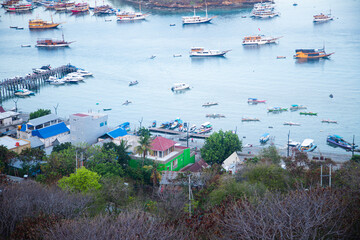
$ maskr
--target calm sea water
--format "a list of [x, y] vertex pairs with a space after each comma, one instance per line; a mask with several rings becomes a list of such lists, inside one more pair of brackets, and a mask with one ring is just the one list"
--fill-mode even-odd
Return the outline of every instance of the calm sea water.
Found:
[[[182, 27], [181, 17], [192, 12], [170, 13], [148, 10], [151, 14], [146, 21], [134, 23], [118, 23], [115, 16], [97, 17], [91, 15], [75, 16], [46, 11], [41, 6], [28, 14], [9, 14], [0, 8], [0, 79], [26, 75], [33, 68], [48, 64], [54, 67], [69, 63], [93, 72], [95, 77], [87, 79], [85, 83], [68, 86], [45, 86], [33, 97], [18, 100], [18, 107], [23, 111], [30, 112], [40, 108], [53, 109], [59, 102], [58, 115], [66, 118], [70, 114], [79, 112], [100, 111], [104, 108], [113, 108], [108, 112], [109, 124], [114, 126], [128, 120], [133, 126], [139, 126], [139, 121], [143, 118], [143, 125], [148, 126], [154, 119], [159, 123], [179, 117], [185, 121], [198, 125], [209, 120], [204, 116], [209, 113], [223, 113], [227, 118], [211, 120], [215, 130], [236, 130], [243, 142], [258, 145], [258, 138], [267, 131], [275, 138], [275, 145], [285, 146], [289, 129], [293, 140], [301, 141], [306, 138], [313, 138], [318, 146], [317, 152], [346, 152], [326, 145], [326, 135], [338, 134], [351, 141], [354, 134], [360, 144], [360, 83], [360, 14], [360, 1], [312, 0], [297, 1], [298, 6], [292, 6], [293, 1], [282, 0], [276, 2], [280, 17], [268, 20], [255, 20], [248, 17], [252, 9], [224, 10], [210, 10], [208, 15], [217, 15], [212, 24]], [[325, 44], [327, 52], [335, 52], [331, 59], [314, 62], [299, 63], [293, 57], [296, 48], [320, 48]], [[277, 44], [252, 48], [242, 47], [242, 37], [253, 34], [283, 36]], [[61, 38], [62, 31], [67, 41], [77, 41], [68, 48], [49, 51], [33, 47], [38, 38]], [[232, 50], [223, 58], [192, 59], [187, 55], [192, 46], [201, 46], [209, 49]], [[58, 29], [43, 31], [28, 31], [28, 19], [39, 17], [49, 21], [52, 15], [55, 22], [66, 22]], [[267, 108], [279, 106], [289, 108], [291, 104], [307, 105], [309, 111], [318, 112], [318, 117], [300, 116], [298, 112], [286, 112], [278, 114], [267, 114]], [[315, 25], [312, 21], [313, 14], [328, 13], [330, 9], [335, 19], [331, 22]], [[174, 94], [170, 89], [173, 83], [184, 82], [191, 85], [191, 90], [181, 94]], [[268, 100], [266, 104], [248, 105], [247, 100], [250, 96]], [[134, 7], [117, 1], [108, 1], [117, 8], [130, 10]], [[262, 121], [251, 123], [241, 123], [241, 117], [256, 117]], [[202, 104], [209, 101], [219, 102], [218, 106], [203, 109]], [[338, 120], [338, 124], [321, 124], [322, 119]], [[285, 121], [300, 122], [301, 126], [283, 126]], [[5, 108], [15, 107], [12, 99], [2, 103]], [[137, 86], [129, 87], [128, 83], [135, 80], [140, 81]], [[26, 28], [22, 30], [9, 29], [13, 25]], [[126, 106], [121, 105], [126, 99], [134, 102]], [[31, 44], [32, 48], [21, 48], [21, 44]], [[174, 58], [173, 54], [182, 54], [180, 58]], [[286, 56], [286, 59], [276, 59], [276, 56]], [[155, 54], [156, 59], [148, 59]], [[329, 98], [329, 94], [333, 94], [334, 98]], [[176, 26], [170, 27], [173, 22]]]

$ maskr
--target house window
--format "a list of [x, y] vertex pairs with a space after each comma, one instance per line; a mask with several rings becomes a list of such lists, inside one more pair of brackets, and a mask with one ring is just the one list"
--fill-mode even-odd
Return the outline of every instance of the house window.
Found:
[[173, 164], [173, 168], [177, 168], [178, 162], [178, 160], [176, 159], [172, 162]]
[[107, 121], [105, 121], [105, 125], [107, 125]]
[[163, 157], [163, 152], [161, 151], [159, 151], [159, 157], [163, 158], [161, 157]]
[[101, 122], [100, 125], [100, 127], [103, 127], [104, 126], [104, 122]]

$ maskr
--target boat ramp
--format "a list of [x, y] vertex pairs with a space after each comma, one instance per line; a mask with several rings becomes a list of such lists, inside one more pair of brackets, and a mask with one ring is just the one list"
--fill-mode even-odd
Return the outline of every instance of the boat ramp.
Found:
[[[159, 128], [149, 128], [149, 131], [152, 132], [160, 133], [164, 134], [175, 135], [182, 135], [187, 134], [186, 132], [182, 132], [174, 130]], [[205, 139], [209, 137], [211, 135], [199, 134], [194, 133], [190, 133], [188, 134], [189, 138]]]
[[35, 74], [29, 74], [24, 77], [16, 77], [9, 79], [5, 79], [0, 82], [0, 101], [14, 97], [14, 91], [24, 88], [32, 90], [36, 90], [40, 88], [50, 76], [62, 77], [69, 73], [74, 72], [78, 69], [75, 66], [68, 64], [56, 68], [52, 68], [44, 72]]

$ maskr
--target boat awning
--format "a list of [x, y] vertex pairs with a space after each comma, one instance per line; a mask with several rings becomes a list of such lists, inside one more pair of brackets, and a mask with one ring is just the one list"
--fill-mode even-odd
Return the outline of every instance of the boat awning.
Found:
[[315, 141], [312, 139], [305, 139], [302, 143], [301, 145], [304, 146], [309, 146]]

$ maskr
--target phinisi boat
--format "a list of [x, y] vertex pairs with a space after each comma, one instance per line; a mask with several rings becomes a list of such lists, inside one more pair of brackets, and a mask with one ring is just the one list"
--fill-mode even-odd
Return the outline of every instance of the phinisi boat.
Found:
[[257, 121], [261, 121], [257, 118], [255, 118], [243, 117], [242, 120], [242, 122], [248, 122]]
[[315, 23], [319, 23], [326, 22], [334, 19], [333, 18], [331, 15], [331, 10], [329, 14], [325, 14], [321, 13], [317, 15], [314, 15], [313, 18], [314, 18], [313, 21]]
[[41, 48], [50, 48], [65, 47], [69, 47], [70, 44], [74, 42], [75, 41], [69, 42], [65, 41], [64, 39], [64, 35], [62, 35], [62, 40], [50, 39], [39, 39], [37, 40], [37, 44], [34, 46]]
[[29, 29], [48, 29], [55, 28], [59, 25], [62, 23], [55, 23], [52, 21], [44, 21], [41, 19], [30, 19], [29, 22]]
[[327, 58], [331, 55], [335, 53], [327, 53], [325, 52], [325, 48], [321, 48], [323, 49], [296, 49], [296, 53], [294, 56], [294, 58], [299, 59], [314, 59]]
[[123, 12], [116, 13], [117, 21], [130, 21], [145, 20], [145, 18], [150, 14], [144, 14], [140, 12]]
[[261, 45], [275, 43], [279, 39], [283, 37], [273, 37], [269, 36], [269, 37], [262, 35], [257, 35], [255, 36], [248, 36], [243, 38], [243, 40], [242, 44], [245, 45]]
[[299, 126], [302, 124], [298, 123], [290, 122], [286, 122], [282, 125], [295, 126]]
[[107, 15], [116, 14], [116, 10], [111, 7], [110, 5], [100, 5], [102, 6], [97, 6], [93, 9], [94, 15]]
[[6, 9], [7, 12], [18, 12], [16, 13], [27, 12], [33, 10], [34, 8], [31, 3], [29, 4], [18, 4], [10, 6], [7, 6]]
[[228, 52], [232, 50], [219, 51], [221, 50], [206, 50], [202, 47], [192, 47], [190, 53], [189, 52], [190, 57], [221, 57], [223, 56]]
[[74, 14], [85, 13], [89, 12], [89, 4], [87, 3], [77, 3], [79, 4], [75, 4], [74, 8], [70, 11]]
[[208, 18], [207, 8], [207, 4], [206, 6], [206, 15], [205, 17], [201, 17], [196, 15], [195, 6], [194, 9], [194, 16], [188, 16], [182, 17], [182, 19], [183, 25], [190, 24], [195, 24], [208, 23], [217, 16], [209, 17]]

